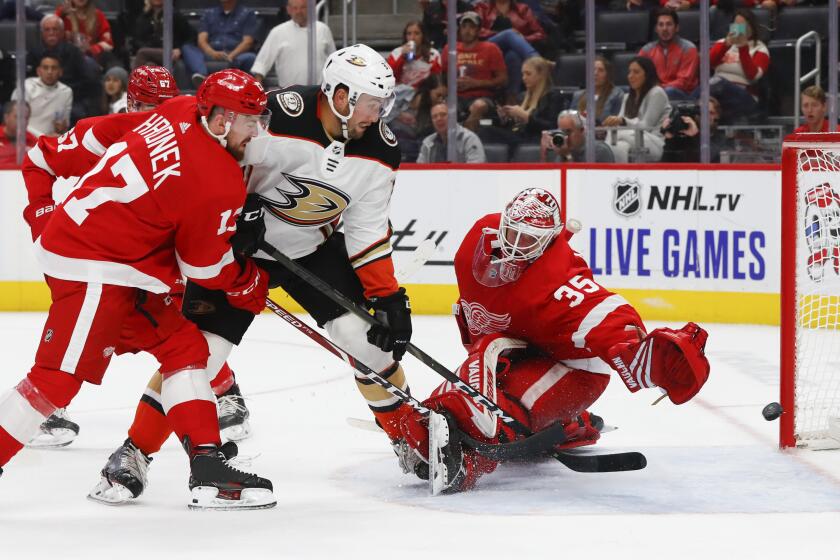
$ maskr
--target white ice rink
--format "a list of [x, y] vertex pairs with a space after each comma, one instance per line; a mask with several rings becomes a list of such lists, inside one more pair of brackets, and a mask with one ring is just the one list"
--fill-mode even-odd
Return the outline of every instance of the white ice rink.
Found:
[[[678, 408], [665, 401], [651, 408], [658, 391], [630, 394], [617, 377], [592, 409], [620, 430], [605, 434], [596, 448], [607, 450], [642, 450], [650, 466], [636, 473], [578, 474], [553, 461], [527, 465], [506, 465], [481, 480], [475, 492], [431, 498], [422, 482], [400, 472], [384, 435], [350, 428], [347, 417], [369, 417], [348, 367], [274, 316], [260, 316], [231, 360], [252, 413], [255, 436], [240, 445], [241, 455], [254, 455], [252, 470], [273, 480], [279, 506], [271, 510], [247, 512], [189, 512], [185, 453], [170, 439], [151, 465], [149, 488], [137, 503], [121, 508], [106, 507], [84, 499], [109, 453], [123, 440], [138, 398], [155, 366], [147, 356], [115, 357], [102, 387], [86, 386], [68, 410], [83, 429], [75, 443], [61, 451], [24, 450], [8, 465], [0, 483], [0, 560], [43, 558], [61, 559], [285, 558], [390, 559], [431, 557], [437, 559], [696, 559], [709, 560], [791, 558], [810, 560], [840, 559], [840, 451], [782, 453], [776, 448], [778, 422], [766, 422], [759, 413], [764, 404], [778, 399], [778, 330], [766, 327], [710, 325], [707, 351], [712, 367], [710, 380], [696, 399]], [[17, 382], [30, 368], [44, 314], [0, 314], [0, 337], [5, 364], [0, 373], [2, 391]], [[464, 357], [453, 321], [449, 318], [415, 316], [415, 343], [451, 368]], [[411, 357], [404, 363], [415, 395], [425, 396], [441, 379]]]

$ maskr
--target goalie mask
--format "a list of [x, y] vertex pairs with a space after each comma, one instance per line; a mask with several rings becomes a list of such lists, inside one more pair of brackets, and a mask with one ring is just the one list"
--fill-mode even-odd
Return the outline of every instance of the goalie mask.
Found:
[[522, 191], [507, 205], [502, 213], [498, 230], [486, 228], [475, 253], [473, 264], [474, 276], [479, 283], [489, 287], [494, 287], [517, 280], [528, 265], [540, 257], [562, 228], [558, 203], [552, 194], [542, 188], [530, 188]]

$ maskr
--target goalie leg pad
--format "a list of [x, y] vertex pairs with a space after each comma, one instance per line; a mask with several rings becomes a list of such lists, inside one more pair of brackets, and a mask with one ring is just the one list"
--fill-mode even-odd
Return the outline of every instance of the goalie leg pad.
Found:
[[642, 388], [658, 386], [665, 390], [673, 404], [683, 404], [696, 395], [708, 379], [710, 368], [709, 363], [703, 352], [709, 333], [694, 323], [687, 323], [683, 328], [676, 330], [666, 328], [656, 329], [640, 341], [619, 343], [610, 349], [610, 361], [632, 393]]
[[500, 388], [506, 396], [518, 402], [527, 413], [528, 419], [526, 423], [532, 431], [538, 432], [558, 422], [565, 424], [569, 424], [594, 403], [604, 392], [609, 382], [609, 375], [590, 372], [569, 368], [563, 364], [547, 358], [540, 357], [526, 359], [512, 363], [510, 369], [500, 381]]

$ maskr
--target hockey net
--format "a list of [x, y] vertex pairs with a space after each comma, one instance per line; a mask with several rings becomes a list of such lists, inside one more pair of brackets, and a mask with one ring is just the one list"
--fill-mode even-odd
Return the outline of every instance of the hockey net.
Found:
[[840, 448], [840, 134], [801, 134], [788, 137], [783, 146], [782, 231], [781, 402], [783, 410], [780, 432], [780, 445], [820, 449]]

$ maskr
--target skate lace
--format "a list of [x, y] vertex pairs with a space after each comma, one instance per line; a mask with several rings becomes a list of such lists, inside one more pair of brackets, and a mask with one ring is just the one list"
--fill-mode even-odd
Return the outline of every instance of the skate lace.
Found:
[[256, 459], [262, 455], [259, 453], [255, 455], [238, 455], [226, 460], [225, 463], [232, 468], [240, 472], [245, 472], [240, 469], [246, 468], [250, 468]]
[[240, 399], [244, 404], [244, 398], [240, 396], [226, 395], [217, 398], [219, 413], [219, 417], [235, 415], [240, 412], [244, 412], [248, 409], [244, 405], [239, 403]]
[[120, 450], [119, 459], [120, 468], [125, 469], [134, 476], [140, 480], [146, 485], [147, 481], [147, 475], [149, 463], [143, 453], [137, 447], [126, 445]]

